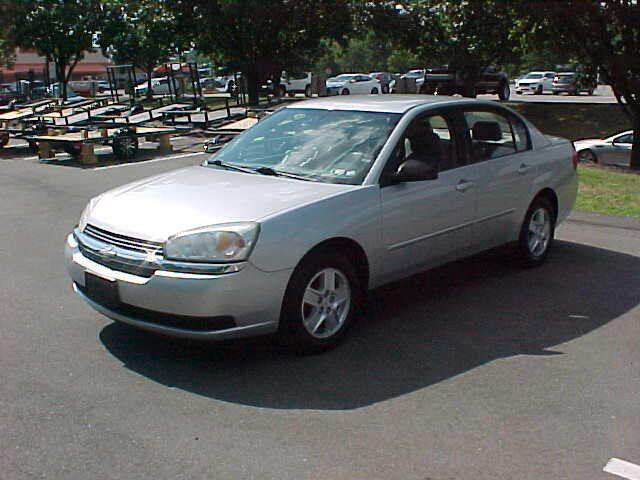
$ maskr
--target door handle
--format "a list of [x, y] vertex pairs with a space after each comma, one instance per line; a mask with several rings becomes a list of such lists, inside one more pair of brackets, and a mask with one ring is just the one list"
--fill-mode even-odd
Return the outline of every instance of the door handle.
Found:
[[464, 193], [465, 192], [470, 188], [473, 186], [473, 182], [468, 181], [464, 180], [461, 180], [455, 187], [457, 191]]
[[517, 171], [520, 174], [526, 174], [531, 168], [530, 166], [524, 163], [522, 164], [521, 164]]

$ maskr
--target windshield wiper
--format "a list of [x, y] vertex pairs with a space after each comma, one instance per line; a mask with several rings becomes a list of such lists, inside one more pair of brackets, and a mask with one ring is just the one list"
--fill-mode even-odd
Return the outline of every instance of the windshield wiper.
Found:
[[229, 170], [237, 171], [245, 173], [254, 174], [256, 173], [256, 170], [241, 167], [225, 163], [224, 163], [220, 160], [214, 160], [212, 161], [207, 161], [207, 165], [213, 165], [222, 167]]
[[306, 181], [318, 182], [319, 180], [311, 177], [300, 175], [273, 169], [273, 168], [267, 166], [263, 166], [253, 170], [256, 172], [263, 175], [272, 176], [279, 176], [301, 180]]

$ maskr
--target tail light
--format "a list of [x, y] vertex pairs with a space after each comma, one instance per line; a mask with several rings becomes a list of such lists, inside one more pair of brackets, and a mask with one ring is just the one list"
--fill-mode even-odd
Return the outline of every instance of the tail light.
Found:
[[574, 144], [573, 145], [573, 141], [571, 144], [572, 148], [572, 155], [571, 159], [573, 164], [574, 169], [577, 169], [578, 163], [578, 154]]

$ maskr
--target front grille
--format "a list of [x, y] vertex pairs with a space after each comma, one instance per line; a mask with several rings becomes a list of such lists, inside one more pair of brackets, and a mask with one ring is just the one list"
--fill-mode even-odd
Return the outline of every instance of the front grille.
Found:
[[80, 252], [87, 258], [112, 270], [119, 271], [133, 275], [142, 277], [149, 278], [154, 274], [158, 267], [154, 262], [145, 262], [132, 260], [116, 257], [106, 257], [101, 255], [97, 252], [78, 242]]
[[226, 330], [237, 326], [234, 318], [230, 316], [199, 317], [171, 314], [147, 309], [127, 304], [121, 301], [116, 305], [105, 305], [98, 299], [92, 296], [90, 292], [82, 285], [76, 284], [78, 288], [82, 293], [93, 301], [115, 313], [126, 316], [133, 319], [157, 325], [169, 327], [184, 330], [203, 332]]
[[87, 223], [83, 232], [83, 233], [100, 241], [109, 244], [128, 250], [130, 250], [147, 254], [152, 253], [158, 255], [162, 255], [163, 247], [163, 243], [138, 239], [106, 231]]

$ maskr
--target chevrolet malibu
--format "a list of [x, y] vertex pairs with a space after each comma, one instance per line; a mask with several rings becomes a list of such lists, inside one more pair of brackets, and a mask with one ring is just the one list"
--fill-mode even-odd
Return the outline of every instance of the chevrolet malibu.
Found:
[[336, 344], [360, 309], [367, 290], [435, 266], [505, 244], [513, 244], [522, 265], [535, 266], [544, 262], [551, 247], [556, 226], [567, 217], [575, 201], [577, 186], [576, 153], [570, 141], [541, 134], [531, 123], [509, 109], [493, 102], [438, 96], [377, 96], [337, 97], [304, 101], [278, 110], [224, 146], [203, 164], [145, 179], [99, 195], [88, 203], [75, 230], [66, 239], [65, 260], [76, 292], [95, 310], [114, 320], [157, 333], [200, 339], [225, 339], [275, 333], [289, 344], [304, 350], [320, 350]]

